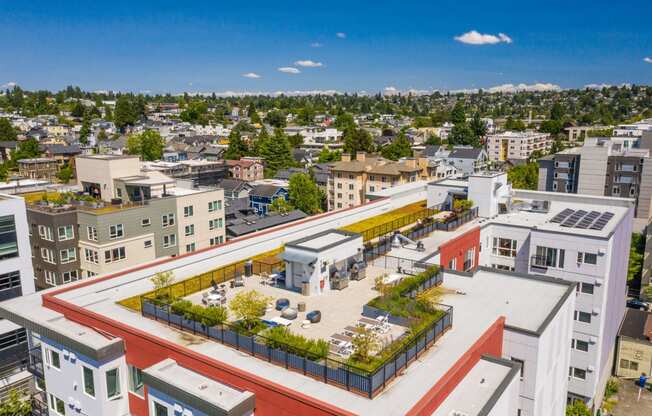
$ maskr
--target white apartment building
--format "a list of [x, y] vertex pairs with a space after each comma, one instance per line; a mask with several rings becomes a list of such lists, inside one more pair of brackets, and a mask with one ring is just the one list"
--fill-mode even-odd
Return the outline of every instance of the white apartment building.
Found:
[[[3, 301], [30, 294], [35, 292], [34, 275], [31, 258], [31, 252], [25, 202], [22, 198], [4, 194], [0, 194], [0, 301]], [[28, 387], [31, 383], [31, 376], [17, 361], [27, 358], [27, 337], [25, 329], [6, 319], [0, 319], [0, 367], [4, 370], [0, 376], [0, 400], [6, 395], [11, 388], [21, 388]]]
[[615, 127], [613, 131], [613, 136], [637, 137], [641, 137], [644, 131], [652, 130], [652, 118], [648, 118], [635, 123], [627, 124], [621, 124]]
[[616, 336], [625, 311], [628, 258], [634, 211], [633, 199], [519, 190], [512, 189], [504, 173], [472, 175], [467, 182], [446, 180], [429, 185], [428, 206], [444, 202], [453, 194], [464, 193], [479, 206], [480, 246], [479, 265], [512, 272], [561, 279], [576, 283], [576, 301], [570, 355], [568, 398], [580, 399], [597, 408], [601, 402], [606, 382], [611, 373]]
[[543, 133], [532, 131], [526, 131], [522, 132], [514, 131], [508, 131], [501, 133], [488, 135], [486, 141], [486, 146], [490, 160], [498, 161], [515, 160], [527, 160], [533, 152], [538, 150], [544, 153], [549, 151], [552, 144], [552, 140], [549, 133]]

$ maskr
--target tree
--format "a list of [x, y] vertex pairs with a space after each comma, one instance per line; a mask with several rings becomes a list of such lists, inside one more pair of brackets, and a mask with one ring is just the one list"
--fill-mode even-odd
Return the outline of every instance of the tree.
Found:
[[648, 302], [652, 302], [652, 285], [647, 285], [649, 286], [644, 287], [641, 292], [643, 300], [647, 301]]
[[122, 131], [126, 125], [134, 125], [144, 110], [144, 106], [140, 103], [134, 102], [124, 95], [121, 95], [116, 102], [113, 118], [115, 126]]
[[473, 116], [470, 122], [469, 121], [469, 126], [472, 132], [476, 138], [479, 144], [481, 140], [487, 133], [487, 126], [486, 122], [482, 119], [479, 111], [476, 111]]
[[98, 134], [97, 139], [98, 140], [103, 141], [108, 139], [108, 136], [105, 130], [103, 129], [101, 129]]
[[344, 152], [350, 153], [353, 157], [358, 151], [372, 152], [374, 147], [372, 138], [369, 132], [363, 129], [357, 128], [350, 128], [344, 131]]
[[39, 149], [39, 145], [37, 140], [31, 137], [30, 139], [20, 142], [15, 150], [13, 151], [12, 160], [15, 161], [22, 159], [26, 159], [40, 157], [41, 153]]
[[561, 121], [557, 120], [546, 120], [542, 122], [539, 131], [549, 133], [553, 135], [557, 135], [562, 132], [563, 128], [563, 125]]
[[519, 166], [515, 166], [508, 171], [508, 180], [512, 183], [513, 188], [520, 189], [537, 190], [538, 186], [538, 179], [539, 169], [537, 163], [527, 163]]
[[309, 175], [304, 173], [296, 173], [291, 175], [289, 181], [289, 199], [291, 204], [296, 208], [310, 215], [318, 213], [321, 211], [321, 194], [319, 188]]
[[562, 120], [565, 114], [565, 110], [561, 103], [557, 101], [556, 101], [551, 108], [550, 115], [550, 120], [558, 121]]
[[84, 117], [85, 112], [85, 108], [83, 104], [79, 101], [76, 101], [72, 108], [71, 112], [71, 116], [74, 117], [79, 118]]
[[90, 123], [88, 119], [84, 118], [81, 129], [80, 130], [80, 136], [79, 140], [81, 144], [85, 145], [88, 144], [88, 137], [90, 134]]
[[299, 110], [297, 117], [297, 122], [303, 125], [310, 125], [314, 122], [315, 113], [311, 106], [307, 105], [306, 105]]
[[567, 406], [566, 409], [565, 416], [592, 416], [592, 413], [585, 403], [581, 401], [577, 400], [572, 404]]
[[263, 315], [268, 303], [272, 301], [272, 298], [263, 295], [255, 290], [250, 290], [237, 293], [229, 304], [229, 308], [238, 320], [242, 321], [242, 324], [248, 329], [252, 329], [259, 320], [260, 316]]
[[284, 169], [290, 167], [294, 164], [294, 160], [292, 156], [290, 144], [287, 137], [281, 129], [276, 129], [273, 137], [268, 138], [259, 144], [259, 149], [260, 155], [264, 158], [268, 175], [273, 176], [280, 169]]
[[435, 135], [432, 135], [426, 140], [424, 144], [427, 145], [441, 145], [441, 138]]
[[162, 157], [165, 143], [159, 132], [155, 130], [148, 130], [142, 133], [130, 135], [127, 140], [127, 153], [131, 155], [141, 155], [142, 160], [149, 161], [160, 160]]
[[30, 398], [26, 394], [22, 393], [15, 389], [12, 389], [4, 400], [0, 404], [0, 416], [27, 416], [31, 415], [32, 409]]
[[562, 140], [558, 139], [554, 139], [552, 144], [551, 147], [550, 153], [553, 154], [557, 153], [565, 149], [565, 146]]
[[412, 157], [412, 149], [410, 143], [406, 137], [405, 133], [402, 132], [395, 138], [393, 142], [388, 145], [384, 146], [381, 150], [381, 155], [386, 158], [393, 160], [397, 160], [403, 157]]
[[294, 210], [294, 208], [284, 197], [278, 197], [273, 199], [269, 207], [269, 211], [284, 214]]
[[7, 118], [0, 118], [0, 141], [14, 141], [17, 139], [17, 135], [16, 131], [10, 122]]
[[341, 152], [339, 151], [331, 151], [327, 148], [329, 147], [324, 146], [319, 154], [318, 159], [318, 163], [328, 163], [338, 161], [342, 160], [341, 159]]
[[246, 143], [242, 139], [240, 133], [237, 129], [233, 129], [229, 135], [229, 145], [227, 149], [224, 154], [224, 159], [229, 160], [239, 160], [243, 156], [247, 155], [248, 149]]
[[466, 118], [464, 104], [462, 101], [458, 100], [455, 105], [451, 113], [451, 122], [456, 125], [459, 124], [464, 123], [466, 122]]
[[449, 144], [456, 145], [470, 145], [474, 147], [479, 147], [480, 143], [478, 137], [475, 136], [473, 132], [470, 128], [467, 123], [458, 123], [453, 126], [447, 140]]
[[71, 166], [64, 166], [58, 171], [57, 176], [57, 177], [62, 183], [67, 184], [72, 178], [74, 174], [73, 170]]
[[[629, 259], [628, 272], [627, 280], [629, 285], [633, 285], [628, 282], [638, 282], [640, 283], [643, 266], [644, 253], [645, 249], [645, 239], [643, 234], [637, 233], [633, 233], [631, 239]], [[635, 286], [639, 286], [636, 283]]]
[[284, 128], [286, 125], [286, 116], [282, 111], [278, 110], [269, 111], [265, 117], [264, 121], [272, 126], [276, 128]]
[[181, 120], [187, 122], [194, 124], [198, 124], [205, 125], [208, 123], [207, 114], [208, 109], [206, 103], [202, 101], [193, 101], [188, 104], [186, 108], [180, 115]]
[[303, 145], [304, 140], [303, 136], [299, 134], [295, 134], [288, 137], [289, 142], [292, 148], [297, 148]]
[[341, 131], [344, 131], [351, 128], [355, 128], [356, 126], [353, 116], [349, 113], [343, 113], [340, 115], [338, 115], [333, 123], [333, 127]]
[[352, 339], [353, 352], [351, 358], [362, 363], [368, 363], [371, 361], [372, 353], [380, 347], [380, 341], [376, 332], [366, 327], [359, 326], [355, 328], [355, 333]]
[[518, 119], [519, 120], [514, 120], [510, 115], [506, 120], [504, 128], [507, 130], [519, 131], [523, 131], [527, 128], [526, 127], [522, 120]]
[[153, 276], [150, 279], [154, 287], [155, 294], [159, 298], [165, 296], [164, 289], [172, 284], [175, 280], [174, 275], [172, 271], [163, 271], [157, 273]]

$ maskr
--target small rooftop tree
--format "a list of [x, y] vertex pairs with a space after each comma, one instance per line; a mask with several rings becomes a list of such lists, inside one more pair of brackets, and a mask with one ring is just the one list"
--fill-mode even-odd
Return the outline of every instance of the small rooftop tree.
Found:
[[154, 287], [156, 298], [160, 299], [166, 295], [164, 288], [171, 285], [175, 280], [173, 272], [169, 271], [163, 271], [157, 273], [153, 276], [150, 279]]
[[372, 353], [380, 348], [380, 341], [376, 332], [365, 327], [357, 327], [352, 340], [353, 349], [353, 353], [351, 357], [354, 360], [367, 364], [371, 361]]
[[250, 330], [254, 328], [258, 322], [260, 317], [264, 313], [267, 304], [273, 299], [253, 290], [238, 293], [229, 303], [229, 307], [237, 319], [239, 319], [247, 330]]

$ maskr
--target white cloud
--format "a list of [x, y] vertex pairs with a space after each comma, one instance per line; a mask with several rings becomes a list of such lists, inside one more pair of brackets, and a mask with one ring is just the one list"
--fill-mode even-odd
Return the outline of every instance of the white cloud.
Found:
[[15, 82], [7, 82], [7, 83], [0, 85], [0, 88], [5, 89], [11, 89], [17, 86], [18, 84]]
[[336, 37], [337, 37], [341, 39], [345, 39], [347, 36], [347, 34], [343, 32], [338, 32], [336, 33]]
[[465, 44], [476, 45], [495, 44], [500, 43], [505, 43], [509, 44], [513, 42], [511, 38], [507, 35], [503, 33], [499, 33], [498, 35], [486, 34], [479, 33], [475, 30], [471, 30], [471, 31], [455, 37], [454, 39], [460, 42]]
[[644, 62], [652, 64], [652, 57], [645, 57], [643, 60]]
[[550, 91], [558, 91], [562, 89], [559, 85], [550, 83], [544, 83], [526, 84], [520, 83], [522, 84], [504, 84], [488, 88], [486, 91], [491, 93], [498, 92], [512, 93], [520, 91], [531, 91], [535, 92]]
[[289, 74], [299, 74], [301, 71], [299, 69], [292, 67], [280, 67], [277, 69], [280, 73], [281, 72]]
[[383, 93], [385, 95], [395, 95], [400, 93], [400, 92], [396, 87], [392, 86], [388, 86], [384, 88]]
[[258, 74], [253, 72], [250, 72], [242, 74], [243, 77], [253, 79], [258, 79], [262, 77]]
[[323, 47], [323, 44], [319, 42], [314, 42], [310, 44], [310, 47], [314, 48], [318, 48]]
[[282, 95], [289, 96], [326, 95], [334, 95], [343, 94], [343, 92], [336, 90], [289, 90], [267, 91], [236, 91], [226, 90], [228, 91], [214, 92], [188, 92], [188, 95], [193, 96], [210, 96], [214, 94], [219, 97], [232, 97], [255, 96], [278, 96]]
[[310, 67], [312, 68], [321, 67], [324, 65], [320, 62], [316, 62], [311, 60], [299, 60], [294, 62], [295, 65], [303, 67]]
[[592, 83], [584, 86], [583, 89], [595, 89], [597, 90], [605, 88], [609, 88], [613, 85], [609, 84], [602, 83], [598, 84], [596, 83]]

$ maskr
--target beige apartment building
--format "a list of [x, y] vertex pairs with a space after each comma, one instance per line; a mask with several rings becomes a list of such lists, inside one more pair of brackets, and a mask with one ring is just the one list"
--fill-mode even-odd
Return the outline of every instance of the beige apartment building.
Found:
[[366, 194], [370, 192], [377, 192], [392, 187], [422, 179], [421, 172], [430, 172], [424, 164], [425, 170], [419, 166], [418, 159], [410, 158], [396, 162], [377, 156], [370, 156], [363, 152], [358, 152], [353, 160], [349, 154], [343, 154], [341, 161], [332, 165], [328, 189], [328, 204], [329, 210], [345, 208], [362, 204], [366, 201]]
[[496, 161], [519, 160], [527, 160], [533, 152], [538, 150], [543, 153], [547, 153], [551, 148], [553, 141], [549, 133], [543, 133], [532, 131], [508, 131], [497, 134], [488, 135], [486, 143], [487, 150], [490, 160]]

